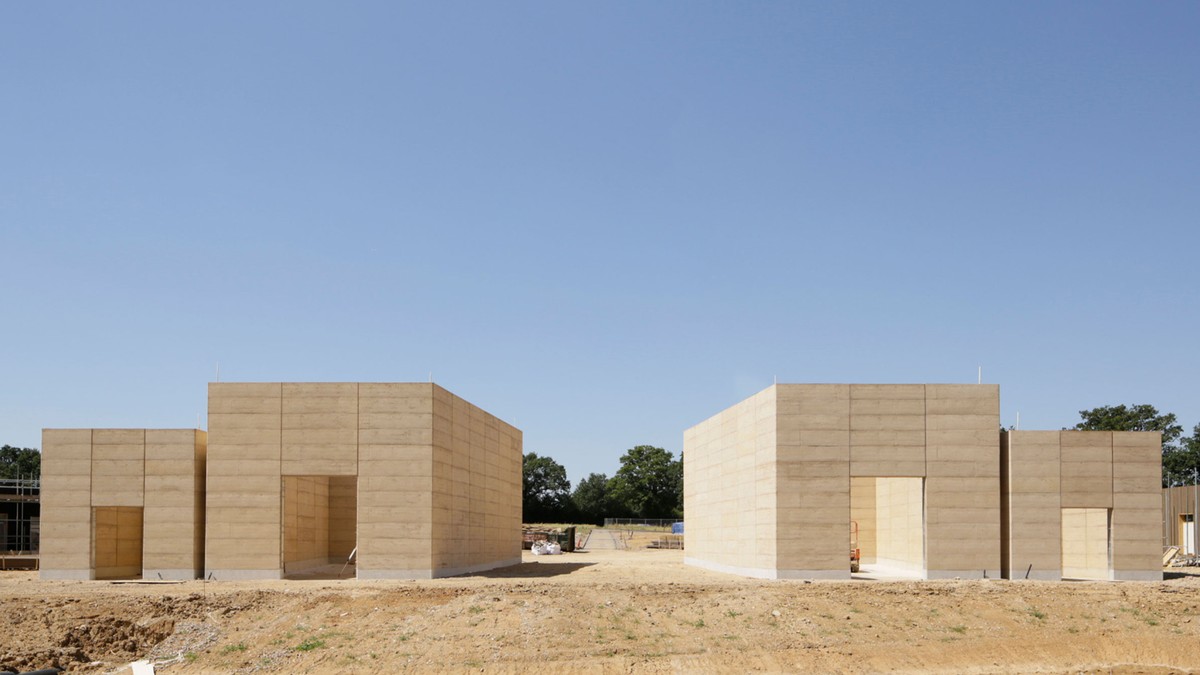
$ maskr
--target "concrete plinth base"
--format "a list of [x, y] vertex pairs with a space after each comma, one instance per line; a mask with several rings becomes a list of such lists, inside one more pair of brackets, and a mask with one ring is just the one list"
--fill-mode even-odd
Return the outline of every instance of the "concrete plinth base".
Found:
[[171, 580], [175, 581], [182, 580], [193, 580], [201, 578], [201, 573], [193, 569], [178, 569], [156, 568], [150, 568], [143, 571], [142, 578], [146, 580]]
[[219, 581], [264, 580], [275, 580], [284, 578], [282, 570], [278, 569], [244, 570], [246, 569], [214, 569], [205, 571], [204, 579]]
[[42, 568], [39, 572], [39, 578], [43, 580], [92, 580], [94, 576], [92, 571], [88, 569], [76, 570], [50, 569]]
[[931, 580], [960, 578], [961, 579], [980, 579], [984, 578], [993, 579], [1001, 579], [1001, 574], [999, 569], [990, 569], [984, 570], [980, 569], [968, 570], [935, 570], [931, 569], [926, 572], [926, 578]]

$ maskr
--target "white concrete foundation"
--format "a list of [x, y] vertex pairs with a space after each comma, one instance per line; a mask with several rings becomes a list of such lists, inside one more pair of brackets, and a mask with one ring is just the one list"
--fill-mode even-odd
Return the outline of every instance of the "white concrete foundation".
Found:
[[193, 569], [189, 568], [185, 569], [143, 569], [142, 578], [146, 580], [193, 580], [201, 578], [200, 573]]
[[975, 569], [973, 570], [928, 570], [925, 578], [930, 580], [949, 579], [980, 579], [984, 578], [993, 579], [1001, 579], [1000, 569], [989, 569], [987, 570]]
[[1163, 574], [1161, 571], [1113, 571], [1112, 575], [1112, 579], [1118, 581], [1163, 581]]
[[250, 570], [236, 569], [216, 569], [205, 571], [204, 579], [219, 581], [267, 580], [277, 580], [283, 578], [282, 570], [276, 569]]
[[1032, 581], [1058, 581], [1062, 579], [1061, 570], [1057, 569], [1051, 570], [1042, 570], [1034, 569], [1029, 572], [1028, 578], [1025, 577], [1025, 570], [1014, 570], [1010, 572], [1012, 580], [1017, 581], [1027, 580]]
[[86, 569], [78, 570], [50, 569], [41, 569], [39, 572], [39, 578], [43, 580], [92, 580], [93, 576], [91, 570]]
[[772, 569], [742, 567], [726, 565], [705, 560], [685, 556], [684, 561], [685, 564], [713, 571], [750, 577], [754, 578], [769, 579], [775, 578], [776, 571]]
[[801, 579], [824, 580], [850, 580], [852, 577], [847, 561], [847, 568], [844, 570], [798, 570], [786, 569], [778, 570], [777, 576], [773, 577], [779, 579]]

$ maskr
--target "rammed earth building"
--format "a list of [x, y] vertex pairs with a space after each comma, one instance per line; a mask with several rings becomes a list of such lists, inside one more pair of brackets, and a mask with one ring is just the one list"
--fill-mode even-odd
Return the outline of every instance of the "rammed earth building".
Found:
[[1161, 437], [1156, 433], [1071, 432], [1000, 432], [997, 385], [907, 384], [778, 384], [686, 430], [684, 437], [685, 562], [710, 569], [765, 578], [850, 578], [851, 536], [866, 571], [922, 578], [1161, 579], [1160, 508]]
[[433, 578], [520, 563], [522, 432], [433, 383], [275, 383], [214, 383], [209, 386], [209, 429], [48, 429], [43, 432], [43, 522], [41, 576], [54, 579], [161, 578], [259, 579], [280, 577], [354, 557], [359, 578]]

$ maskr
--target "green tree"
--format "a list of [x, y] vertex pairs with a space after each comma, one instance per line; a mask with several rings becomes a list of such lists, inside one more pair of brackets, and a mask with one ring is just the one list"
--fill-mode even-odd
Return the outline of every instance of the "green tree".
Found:
[[585, 479], [579, 482], [572, 495], [571, 500], [580, 522], [589, 522], [601, 526], [606, 517], [618, 517], [622, 516], [622, 510], [614, 502], [610, 488], [611, 480], [603, 473], [592, 473]]
[[1200, 484], [1200, 423], [1194, 427], [1192, 436], [1181, 438], [1179, 446], [1169, 451], [1164, 446], [1163, 467], [1163, 483], [1164, 487], [1179, 485]]
[[0, 479], [40, 479], [41, 454], [37, 449], [27, 448], [20, 448], [4, 444], [0, 449]]
[[542, 522], [556, 522], [567, 519], [570, 514], [570, 484], [564, 467], [548, 456], [542, 458], [535, 453], [526, 453], [523, 458], [523, 521], [527, 523]]
[[1192, 478], [1193, 469], [1197, 468], [1196, 463], [1190, 463], [1185, 449], [1178, 444], [1184, 430], [1177, 422], [1176, 414], [1170, 413], [1160, 414], [1154, 406], [1145, 404], [1127, 406], [1123, 405], [1106, 406], [1080, 411], [1082, 421], [1075, 426], [1075, 430], [1122, 431], [1156, 431], [1162, 434], [1163, 469], [1162, 482], [1164, 486], [1177, 485]]
[[1181, 437], [1183, 429], [1177, 422], [1176, 416], [1172, 413], [1160, 414], [1154, 406], [1146, 404], [1128, 406], [1122, 405], [1098, 407], [1094, 409], [1079, 411], [1082, 421], [1075, 426], [1076, 430], [1122, 431], [1157, 431], [1162, 433], [1164, 446], [1173, 445]]
[[672, 453], [657, 447], [643, 445], [632, 448], [621, 457], [621, 465], [611, 482], [610, 488], [613, 500], [636, 518], [673, 518], [682, 516], [682, 460], [675, 460]]

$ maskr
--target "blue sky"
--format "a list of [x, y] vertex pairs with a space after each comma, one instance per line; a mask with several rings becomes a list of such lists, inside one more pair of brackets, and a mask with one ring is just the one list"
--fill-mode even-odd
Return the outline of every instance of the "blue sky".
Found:
[[224, 381], [424, 381], [429, 378], [524, 429], [526, 449], [557, 458], [575, 482], [592, 472], [613, 473], [624, 450], [643, 443], [681, 451], [683, 430], [773, 382], [975, 382], [1000, 383], [1003, 423], [1051, 429], [1075, 423], [1080, 408], [1148, 402], [1192, 425], [1200, 422], [1198, 282], [1194, 257], [1200, 238], [1200, 5], [1193, 3], [202, 3], [105, 4], [8, 3], [0, 7], [0, 302], [0, 443], [38, 447], [43, 426], [194, 426], [219, 362]]

